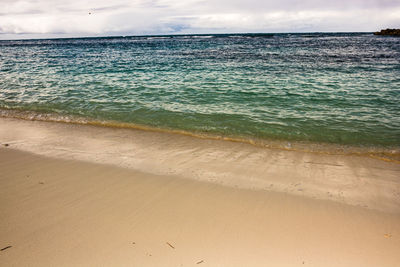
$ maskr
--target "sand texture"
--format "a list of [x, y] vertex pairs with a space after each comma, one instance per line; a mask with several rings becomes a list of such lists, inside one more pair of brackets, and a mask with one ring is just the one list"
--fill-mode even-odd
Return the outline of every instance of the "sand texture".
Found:
[[311, 198], [332, 200], [342, 203], [394, 213], [400, 213], [400, 164], [357, 155], [331, 155], [323, 153], [310, 153], [277, 149], [268, 149], [241, 143], [196, 138], [174, 134], [127, 129], [87, 126], [82, 125], [0, 118], [0, 143], [8, 143], [9, 147], [51, 157], [80, 160], [90, 162], [113, 165], [158, 175], [171, 175], [187, 179], [210, 182], [232, 187], [239, 188], [287, 193]]
[[[351, 156], [317, 155], [297, 152], [268, 150], [241, 144], [211, 141], [154, 133], [75, 125], [0, 119], [0, 266], [394, 266], [398, 266], [400, 259], [400, 216], [398, 204], [399, 168], [398, 164]], [[326, 189], [333, 195], [339, 190], [346, 192], [342, 198], [319, 196]]]

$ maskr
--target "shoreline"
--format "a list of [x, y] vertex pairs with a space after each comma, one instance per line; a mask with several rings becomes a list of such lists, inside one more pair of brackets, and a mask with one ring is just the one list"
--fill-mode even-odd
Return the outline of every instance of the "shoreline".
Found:
[[40, 121], [54, 123], [61, 123], [111, 128], [136, 130], [168, 134], [173, 134], [192, 137], [201, 139], [223, 141], [234, 142], [252, 145], [263, 148], [290, 151], [331, 155], [351, 155], [364, 157], [368, 157], [388, 162], [392, 162], [400, 164], [400, 147], [386, 147], [351, 145], [345, 144], [319, 143], [308, 141], [280, 140], [254, 138], [234, 136], [225, 136], [215, 133], [211, 133], [193, 132], [185, 130], [161, 128], [150, 126], [132, 123], [107, 120], [99, 120], [71, 115], [61, 115], [53, 113], [43, 113], [35, 111], [23, 110], [16, 109], [0, 108], [0, 118], [16, 119], [30, 121]]
[[38, 121], [30, 121], [8, 118], [0, 118], [0, 143], [7, 143], [12, 148], [54, 158], [84, 161], [112, 165], [158, 175], [171, 175], [187, 179], [224, 185], [230, 187], [284, 193], [315, 199], [330, 200], [338, 202], [397, 214], [400, 213], [400, 165], [392, 162], [386, 162], [370, 158], [351, 155], [330, 155], [256, 147], [248, 144], [218, 140], [202, 139], [168, 133], [103, 127]]
[[0, 147], [0, 203], [0, 233], [1, 237], [0, 266], [207, 266], [364, 266], [376, 266], [395, 267], [400, 260], [400, 219], [399, 214], [387, 213], [325, 200], [321, 200], [281, 193], [234, 188], [166, 175], [156, 175], [108, 165], [72, 160], [50, 158], [6, 147]]

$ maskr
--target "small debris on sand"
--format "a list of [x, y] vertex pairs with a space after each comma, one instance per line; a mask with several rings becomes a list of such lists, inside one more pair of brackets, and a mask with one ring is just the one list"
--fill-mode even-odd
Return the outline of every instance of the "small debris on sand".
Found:
[[10, 145], [6, 143], [7, 144], [2, 144], [6, 147], [8, 147]]
[[43, 182], [39, 182], [39, 184], [43, 185], [45, 183]]
[[175, 247], [168, 242], [165, 243], [173, 249], [175, 249]]
[[195, 264], [200, 264], [204, 262], [203, 260], [200, 261]]
[[385, 239], [386, 238], [389, 238], [393, 235], [389, 234], [384, 234]]
[[1, 251], [3, 251], [12, 247], [13, 246], [7, 246], [1, 249], [0, 250]]

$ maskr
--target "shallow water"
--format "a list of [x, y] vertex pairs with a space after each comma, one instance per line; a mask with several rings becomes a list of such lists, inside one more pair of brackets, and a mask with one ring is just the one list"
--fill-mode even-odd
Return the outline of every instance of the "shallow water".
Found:
[[46, 120], [111, 122], [122, 125], [138, 125], [204, 135], [236, 138], [242, 140], [318, 143], [381, 149], [398, 149], [400, 142], [400, 38], [386, 37], [354, 33], [350, 34], [296, 34], [184, 36], [105, 38], [67, 39], [12, 41], [0, 41], [0, 105], [2, 116], [13, 116]]

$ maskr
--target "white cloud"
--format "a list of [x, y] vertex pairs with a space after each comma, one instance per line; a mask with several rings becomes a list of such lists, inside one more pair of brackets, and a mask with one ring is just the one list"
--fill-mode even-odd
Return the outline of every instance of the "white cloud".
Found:
[[314, 0], [290, 0], [270, 1], [248, 0], [146, 0], [68, 0], [0, 0], [0, 39], [39, 37], [117, 35], [191, 33], [250, 32], [286, 32], [317, 31], [371, 31], [389, 27], [400, 27], [400, 1], [386, 0], [338, 0], [334, 1]]

